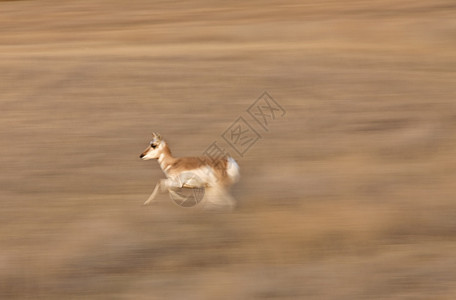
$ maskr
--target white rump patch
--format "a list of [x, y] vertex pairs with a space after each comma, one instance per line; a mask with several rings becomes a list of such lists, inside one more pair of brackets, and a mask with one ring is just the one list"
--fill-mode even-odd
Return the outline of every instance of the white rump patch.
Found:
[[239, 166], [236, 162], [232, 157], [228, 157], [227, 169], [227, 173], [228, 177], [232, 180], [233, 184], [235, 182], [238, 182], [240, 178], [240, 170]]

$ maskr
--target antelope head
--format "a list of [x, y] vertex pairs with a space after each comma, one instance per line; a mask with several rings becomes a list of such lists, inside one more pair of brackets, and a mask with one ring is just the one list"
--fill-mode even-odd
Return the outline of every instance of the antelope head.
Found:
[[164, 142], [162, 140], [161, 135], [157, 133], [153, 133], [152, 136], [152, 140], [151, 140], [149, 145], [145, 150], [140, 156], [141, 159], [146, 160], [154, 159], [158, 159], [161, 153], [164, 146]]

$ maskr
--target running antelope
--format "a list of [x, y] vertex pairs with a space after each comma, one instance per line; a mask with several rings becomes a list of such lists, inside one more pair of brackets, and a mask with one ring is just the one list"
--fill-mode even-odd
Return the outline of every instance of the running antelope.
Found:
[[230, 157], [226, 157], [215, 160], [205, 156], [199, 157], [188, 157], [176, 158], [172, 156], [169, 146], [167, 144], [158, 133], [153, 133], [151, 143], [139, 157], [144, 160], [157, 159], [160, 166], [167, 178], [159, 181], [149, 198], [145, 201], [144, 206], [153, 201], [159, 189], [163, 191], [173, 192], [173, 189], [186, 188], [205, 188], [205, 195], [203, 200], [204, 208], [214, 209], [215, 208], [226, 208], [231, 209], [235, 206], [235, 201], [228, 192], [228, 188], [234, 183], [238, 181], [240, 176], [239, 167], [235, 160]]

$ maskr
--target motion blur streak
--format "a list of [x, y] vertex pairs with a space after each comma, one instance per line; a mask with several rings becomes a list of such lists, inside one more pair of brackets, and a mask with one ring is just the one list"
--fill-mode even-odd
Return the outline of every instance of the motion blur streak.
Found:
[[[150, 1], [31, 0], [25, 1], [0, 1], [0, 168], [0, 299], [238, 299], [271, 298], [306, 299], [456, 299], [456, 208], [454, 186], [456, 178], [456, 7], [453, 1], [389, 1], [385, 0], [365, 1]], [[240, 163], [241, 180], [231, 191], [239, 203], [234, 213], [202, 213], [175, 205], [165, 193], [156, 198], [159, 202], [147, 207], [141, 206], [162, 174], [156, 161], [141, 162], [138, 155], [155, 129], [166, 137], [176, 156], [199, 156], [215, 139]], [[262, 136], [241, 158], [220, 136], [240, 116]], [[245, 110], [266, 90], [287, 112], [265, 131]]]

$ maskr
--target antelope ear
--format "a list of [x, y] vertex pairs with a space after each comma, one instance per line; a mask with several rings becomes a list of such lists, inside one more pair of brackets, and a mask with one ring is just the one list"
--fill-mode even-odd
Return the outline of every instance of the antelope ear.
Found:
[[153, 132], [152, 134], [153, 140], [155, 143], [159, 144], [161, 140], [161, 138], [160, 134]]

